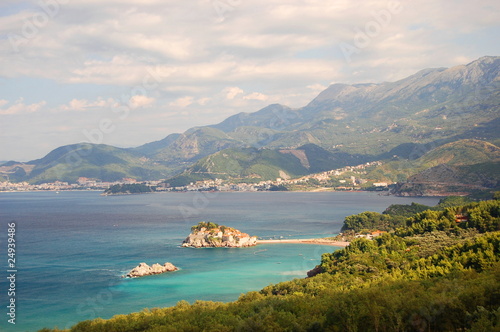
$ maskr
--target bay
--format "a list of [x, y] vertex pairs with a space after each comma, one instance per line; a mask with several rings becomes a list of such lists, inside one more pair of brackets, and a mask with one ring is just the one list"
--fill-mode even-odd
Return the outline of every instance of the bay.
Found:
[[[269, 284], [304, 277], [306, 272], [319, 263], [322, 253], [339, 249], [334, 247], [308, 244], [265, 244], [250, 248], [235, 248], [193, 249], [178, 247], [190, 231], [190, 227], [201, 221], [211, 221], [236, 228], [244, 232], [264, 238], [307, 238], [331, 236], [339, 232], [345, 216], [366, 211], [382, 212], [389, 204], [409, 204], [413, 202], [434, 206], [439, 198], [401, 198], [370, 193], [330, 192], [322, 193], [274, 192], [242, 193], [172, 193], [102, 197], [99, 192], [73, 192], [51, 192], [0, 193], [0, 309], [0, 331], [35, 331], [44, 327], [68, 328], [79, 321], [100, 317], [105, 318], [149, 308], [171, 306], [182, 300], [233, 301], [246, 291], [259, 290]], [[16, 326], [8, 323], [8, 295], [7, 237], [8, 223], [16, 223]], [[126, 279], [121, 276], [141, 262], [162, 264], [168, 261], [179, 267], [181, 271], [138, 279]]]

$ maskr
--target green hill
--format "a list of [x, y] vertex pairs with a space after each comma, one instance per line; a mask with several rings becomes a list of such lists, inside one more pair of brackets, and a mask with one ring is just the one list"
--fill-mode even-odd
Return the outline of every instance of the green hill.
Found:
[[[393, 193], [399, 195], [440, 195], [444, 193], [469, 193], [481, 190], [488, 190], [500, 188], [500, 148], [488, 142], [468, 139], [470, 140], [461, 140], [436, 147], [414, 160], [402, 159], [385, 161], [382, 165], [370, 170], [366, 177], [374, 182], [399, 182]], [[224, 150], [203, 158], [178, 176], [167, 180], [172, 186], [182, 186], [196, 181], [212, 179], [229, 179], [235, 182], [255, 182], [280, 178], [288, 179], [344, 167], [350, 165], [357, 165], [384, 157], [384, 155], [374, 156], [353, 155], [343, 152], [330, 152], [314, 144], [308, 144], [295, 149], [280, 149], [276, 150], [249, 148], [233, 148]]]
[[194, 181], [219, 178], [220, 179], [231, 179], [237, 182], [240, 180], [251, 181], [275, 180], [280, 177], [284, 178], [295, 177], [308, 174], [308, 170], [302, 165], [299, 159], [291, 154], [280, 153], [279, 151], [266, 149], [246, 148], [237, 149], [231, 148], [216, 153], [201, 159], [181, 174], [171, 179], [167, 180], [172, 186], [182, 186]]
[[127, 177], [142, 180], [166, 178], [169, 174], [169, 169], [150, 160], [127, 150], [105, 145], [98, 145], [85, 143], [61, 147], [53, 151], [43, 158], [27, 163], [35, 166], [30, 173], [25, 175], [30, 182], [35, 183], [51, 182], [56, 180], [74, 183], [80, 177], [95, 178], [104, 181], [116, 181]]
[[443, 164], [454, 166], [473, 165], [488, 162], [500, 161], [500, 148], [493, 144], [483, 141], [468, 139], [466, 140], [461, 140], [440, 146], [430, 151], [421, 157], [418, 161], [418, 163], [427, 167], [431, 167]]
[[366, 161], [368, 157], [359, 155], [352, 155], [342, 152], [330, 152], [314, 144], [308, 144], [295, 149], [280, 149], [276, 150], [261, 148], [234, 148], [226, 149], [203, 158], [190, 167], [180, 175], [166, 181], [172, 185], [177, 186], [183, 186], [195, 181], [213, 179], [230, 179], [236, 182], [254, 182], [271, 180], [295, 178], [309, 174], [340, 168], [349, 165], [356, 165]]
[[200, 158], [230, 147], [243, 146], [243, 142], [235, 139], [218, 129], [207, 127], [200, 127], [191, 129], [180, 135], [166, 147], [158, 151], [153, 157], [154, 159], [165, 162], [171, 163], [174, 165], [180, 163], [197, 161]]
[[420, 153], [415, 155], [416, 159], [407, 159], [394, 155], [392, 159], [368, 173], [369, 178], [384, 182], [399, 182], [398, 186], [392, 193], [400, 195], [445, 195], [452, 192], [470, 193], [476, 190], [484, 190], [500, 188], [500, 149], [494, 144], [479, 140], [467, 139], [453, 142], [438, 146], [428, 145], [419, 147]]
[[[157, 308], [127, 315], [118, 315], [108, 320], [98, 319], [80, 322], [71, 328], [70, 332], [116, 331], [364, 331], [498, 331], [500, 327], [500, 300], [498, 284], [500, 277], [500, 218], [499, 213], [500, 201], [487, 201], [444, 209], [440, 211], [425, 211], [409, 217], [407, 225], [397, 229], [395, 233], [386, 233], [372, 240], [361, 238], [354, 240], [346, 248], [322, 255], [321, 263], [309, 273], [309, 278], [295, 279], [266, 287], [259, 292], [251, 292], [244, 294], [236, 301], [228, 303], [197, 301], [192, 304], [182, 300], [175, 306], [167, 308]], [[467, 218], [456, 223], [456, 213]]]
[[112, 195], [135, 194], [149, 193], [154, 192], [155, 188], [147, 185], [145, 184], [115, 184], [117, 185], [113, 185], [107, 189], [106, 189], [102, 195], [108, 196]]
[[406, 182], [400, 183], [391, 193], [404, 196], [441, 196], [450, 193], [456, 194], [460, 193], [465, 195], [479, 191], [488, 191], [500, 189], [500, 162], [497, 161], [463, 166], [450, 166], [443, 164], [422, 171], [415, 175], [408, 178]]
[[480, 190], [500, 189], [500, 148], [493, 144], [476, 140], [461, 140], [435, 148], [413, 162], [394, 162], [389, 166], [396, 170], [404, 170], [409, 179], [401, 182], [392, 192], [399, 195], [438, 195], [453, 192], [469, 193]]

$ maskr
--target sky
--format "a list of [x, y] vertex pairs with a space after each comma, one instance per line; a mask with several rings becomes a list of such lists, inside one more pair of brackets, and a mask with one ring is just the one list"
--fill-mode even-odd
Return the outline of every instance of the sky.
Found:
[[500, 55], [500, 1], [430, 0], [408, 1], [378, 0], [184, 0], [2, 0], [0, 6], [0, 160], [27, 161], [40, 158], [59, 146], [84, 142], [109, 144], [120, 147], [133, 147], [161, 139], [172, 133], [180, 133], [192, 127], [219, 123], [229, 116], [242, 112], [254, 112], [270, 104], [279, 103], [294, 108], [305, 106], [330, 84], [396, 81], [426, 68], [447, 67], [468, 63], [484, 55]]

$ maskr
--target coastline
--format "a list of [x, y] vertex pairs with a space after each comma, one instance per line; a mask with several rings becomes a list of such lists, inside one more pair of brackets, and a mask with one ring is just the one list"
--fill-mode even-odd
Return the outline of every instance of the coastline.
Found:
[[[133, 198], [138, 196], [121, 196], [107, 199], [96, 192], [84, 191], [38, 194], [11, 195], [13, 204], [4, 201], [2, 212], [6, 220], [16, 220], [23, 225], [22, 235], [26, 238], [41, 236], [50, 244], [52, 255], [42, 255], [39, 262], [24, 274], [23, 291], [18, 298], [26, 303], [23, 309], [34, 319], [19, 321], [20, 330], [35, 331], [47, 326], [63, 326], [79, 317], [75, 315], [78, 303], [84, 303], [90, 294], [98, 294], [103, 291], [114, 298], [122, 298], [128, 301], [114, 301], [112, 305], [102, 306], [99, 317], [108, 318], [120, 313], [140, 312], [146, 306], [141, 304], [147, 302], [149, 307], [174, 306], [182, 299], [192, 303], [197, 300], [236, 301], [242, 292], [257, 291], [269, 285], [295, 278], [305, 278], [305, 272], [318, 264], [321, 253], [342, 249], [331, 242], [333, 225], [324, 220], [340, 220], [347, 215], [361, 212], [361, 208], [381, 211], [393, 202], [402, 200], [391, 197], [377, 197], [367, 193], [328, 193], [319, 200], [314, 192], [305, 194], [278, 192], [269, 194], [242, 192], [221, 193], [215, 200], [207, 193], [188, 193], [182, 196], [171, 193], [144, 196], [137, 203]], [[178, 250], [179, 241], [186, 236], [186, 222], [166, 228], [165, 216], [180, 220], [176, 205], [190, 209], [203, 206], [206, 197], [210, 206], [199, 211], [205, 220], [234, 220], [234, 226], [242, 230], [249, 226], [245, 218], [234, 218], [235, 209], [269, 226], [261, 235], [266, 241], [275, 233], [286, 235], [282, 240], [245, 249], [215, 250]], [[181, 272], [138, 279], [125, 279], [120, 277], [144, 258], [149, 263], [169, 261], [183, 268]], [[307, 219], [322, 226], [318, 229], [306, 229], [298, 217], [294, 223], [282, 224], [282, 213], [299, 216], [304, 212], [303, 203], [316, 212]], [[80, 253], [80, 247], [87, 251], [88, 258], [110, 265], [110, 270], [104, 268], [92, 272], [92, 278], [87, 280], [89, 267], [86, 260], [74, 261], [74, 253]], [[68, 236], [59, 236], [68, 228], [64, 218], [51, 218], [50, 214], [62, 213], [70, 215], [87, 231], [80, 233], [69, 232]], [[35, 241], [23, 241], [23, 249], [18, 258], [24, 261], [36, 256], [39, 244]], [[274, 197], [282, 203], [268, 210], [254, 208]], [[171, 290], [160, 297], [150, 296], [151, 287]], [[50, 307], [29, 300], [29, 293], [36, 293], [44, 303], [52, 303]], [[92, 241], [96, 233], [112, 234], [107, 241]], [[54, 281], [62, 286], [49, 291], [42, 286]], [[106, 217], [98, 221], [88, 208]], [[206, 279], [223, 281], [206, 287]], [[123, 246], [126, 242], [131, 253], [123, 254]], [[330, 246], [318, 242], [330, 237]], [[141, 228], [139, 237], [137, 223], [151, 226]], [[67, 266], [75, 267], [75, 272], [67, 273]], [[48, 279], [41, 283], [38, 277], [43, 274]], [[25, 210], [20, 215], [18, 210], [21, 203]], [[42, 222], [49, 227], [37, 228]], [[306, 242], [278, 244], [301, 240]], [[93, 307], [87, 305], [81, 310], [89, 310]], [[119, 231], [112, 227], [116, 224], [120, 225]], [[192, 219], [203, 220], [194, 214]], [[157, 230], [168, 230], [167, 235]], [[403, 197], [403, 203], [412, 201]], [[78, 290], [70, 285], [78, 284]], [[117, 281], [112, 287], [110, 280]], [[175, 209], [164, 209], [169, 206]]]
[[325, 245], [343, 247], [347, 247], [349, 244], [349, 242], [337, 241], [321, 238], [317, 238], [315, 239], [293, 239], [271, 240], [257, 240], [257, 245], [262, 244], [278, 244], [282, 243], [303, 244], [308, 244]]

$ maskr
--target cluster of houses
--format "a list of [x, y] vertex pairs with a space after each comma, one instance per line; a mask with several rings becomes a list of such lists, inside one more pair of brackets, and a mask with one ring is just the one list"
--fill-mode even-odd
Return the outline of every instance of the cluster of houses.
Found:
[[[105, 190], [113, 185], [120, 184], [127, 184], [144, 183], [136, 181], [135, 179], [125, 178], [121, 180], [113, 182], [104, 182], [96, 179], [92, 179], [84, 177], [80, 177], [76, 183], [71, 184], [67, 182], [59, 181], [37, 184], [31, 184], [27, 182], [14, 183], [8, 182], [0, 182], [0, 191], [53, 191], [76, 190]], [[148, 181], [144, 184], [151, 186], [160, 186], [162, 181]]]
[[[0, 182], [0, 191], [27, 191], [50, 190], [56, 191], [67, 190], [105, 190], [114, 185], [119, 184], [130, 184], [143, 183], [150, 186], [155, 187], [157, 191], [205, 191], [209, 190], [224, 191], [263, 191], [272, 190], [273, 187], [285, 185], [307, 185], [312, 179], [324, 184], [333, 179], [337, 179], [339, 184], [335, 189], [344, 190], [352, 190], [369, 181], [362, 177], [368, 167], [377, 166], [383, 164], [378, 161], [354, 166], [350, 166], [310, 175], [295, 179], [289, 179], [285, 177], [278, 178], [274, 181], [261, 181], [257, 183], [233, 183], [229, 180], [224, 180], [220, 179], [200, 181], [181, 187], [172, 187], [164, 180], [140, 182], [134, 179], [126, 178], [113, 182], [104, 182], [96, 179], [81, 177], [75, 183], [71, 184], [67, 182], [57, 181], [49, 183], [35, 184], [31, 184], [27, 182], [16, 183], [6, 182]], [[386, 188], [390, 184], [383, 182], [372, 183], [373, 187], [382, 188]]]
[[[352, 190], [357, 188], [361, 185], [370, 182], [362, 176], [367, 173], [366, 169], [369, 167], [378, 166], [383, 162], [377, 161], [375, 162], [370, 162], [355, 166], [349, 166], [338, 169], [328, 171], [309, 175], [294, 179], [289, 179], [285, 177], [279, 177], [272, 181], [261, 181], [257, 183], [232, 183], [228, 180], [217, 179], [193, 182], [186, 186], [178, 187], [163, 186], [156, 190], [171, 191], [202, 191], [206, 190], [229, 191], [263, 191], [270, 190], [273, 186], [288, 185], [307, 185], [311, 180], [315, 180], [321, 183], [325, 184], [333, 178], [339, 178], [340, 185], [335, 188], [339, 190]], [[376, 182], [371, 185], [377, 188], [387, 188], [390, 184], [386, 182]]]

